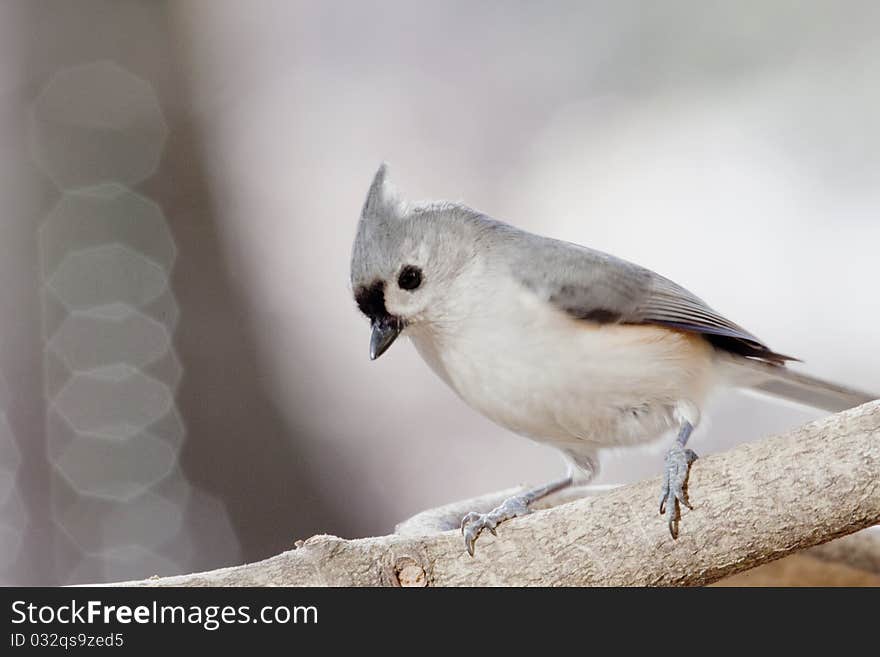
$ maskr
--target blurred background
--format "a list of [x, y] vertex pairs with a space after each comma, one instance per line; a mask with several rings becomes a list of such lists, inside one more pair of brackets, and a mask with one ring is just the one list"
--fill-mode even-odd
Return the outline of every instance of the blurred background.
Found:
[[[390, 161], [392, 178], [407, 198], [459, 200], [521, 227], [615, 253], [677, 280], [778, 350], [801, 357], [804, 371], [880, 391], [880, 259], [880, 4], [871, 1], [615, 2], [386, 2], [5, 0], [0, 9], [0, 583], [29, 585], [97, 582], [182, 573], [261, 559], [317, 532], [352, 537], [388, 533], [398, 521], [425, 508], [561, 473], [559, 456], [490, 424], [456, 399], [403, 342], [374, 364], [368, 360], [368, 325], [357, 312], [348, 287], [349, 252], [365, 191], [380, 160]], [[733, 393], [718, 396], [693, 443], [705, 455], [800, 424], [819, 414]], [[604, 455], [601, 483], [620, 483], [660, 474], [664, 445]]]

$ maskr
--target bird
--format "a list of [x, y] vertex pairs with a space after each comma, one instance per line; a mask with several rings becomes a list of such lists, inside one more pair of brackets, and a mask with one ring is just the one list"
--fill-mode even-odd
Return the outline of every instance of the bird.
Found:
[[406, 201], [391, 181], [384, 162], [373, 177], [358, 221], [351, 257], [351, 289], [358, 309], [370, 322], [369, 358], [378, 359], [402, 335], [407, 335], [424, 361], [466, 404], [505, 429], [561, 451], [569, 466], [563, 478], [510, 497], [487, 513], [468, 512], [460, 521], [467, 552], [473, 557], [477, 539], [485, 529], [494, 534], [501, 523], [528, 513], [533, 502], [571, 485], [587, 483], [599, 473], [599, 450], [650, 443], [673, 431], [675, 438], [665, 455], [659, 512], [666, 515], [670, 534], [676, 540], [682, 505], [691, 508], [686, 487], [690, 467], [698, 455], [687, 446], [710, 392], [720, 387], [745, 388], [833, 412], [861, 405], [875, 396], [791, 370], [786, 364], [797, 359], [778, 352], [678, 284], [646, 268], [590, 248], [527, 232], [455, 201]]

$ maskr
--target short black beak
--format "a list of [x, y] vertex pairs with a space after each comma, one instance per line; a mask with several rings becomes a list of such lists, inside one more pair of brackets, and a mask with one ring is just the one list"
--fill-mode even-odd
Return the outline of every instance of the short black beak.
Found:
[[373, 321], [370, 345], [370, 359], [375, 360], [385, 352], [400, 334], [403, 329], [403, 322], [394, 317], [385, 317]]

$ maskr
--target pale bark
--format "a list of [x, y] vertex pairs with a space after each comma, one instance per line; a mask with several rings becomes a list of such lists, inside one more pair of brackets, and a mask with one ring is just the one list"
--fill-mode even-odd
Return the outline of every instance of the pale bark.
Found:
[[[349, 540], [326, 535], [314, 536], [295, 549], [257, 563], [208, 572], [127, 583], [135, 585], [233, 586], [238, 585], [433, 585], [705, 585], [880, 522], [880, 402], [872, 402], [771, 438], [742, 445], [731, 451], [699, 459], [692, 468], [688, 487], [694, 510], [683, 509], [678, 539], [672, 541], [664, 518], [658, 515], [660, 481], [652, 479], [581, 499], [505, 523], [494, 537], [486, 534], [478, 540], [475, 558], [467, 556], [459, 531], [434, 532], [434, 525], [415, 522], [444, 516], [443, 527], [457, 522], [461, 503], [411, 519], [395, 535]], [[508, 492], [483, 497], [481, 508], [495, 503]]]

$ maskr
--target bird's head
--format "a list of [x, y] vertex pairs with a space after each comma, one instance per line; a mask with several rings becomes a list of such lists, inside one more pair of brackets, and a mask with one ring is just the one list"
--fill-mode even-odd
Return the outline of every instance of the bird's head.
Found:
[[446, 203], [407, 204], [400, 196], [388, 178], [387, 167], [383, 162], [375, 175], [363, 207], [353, 248], [351, 266], [351, 284], [355, 300], [360, 310], [371, 322], [370, 358], [378, 358], [407, 327], [439, 321], [450, 311], [450, 293], [466, 270], [475, 252], [475, 245], [468, 238], [466, 215], [476, 213], [462, 206]]

